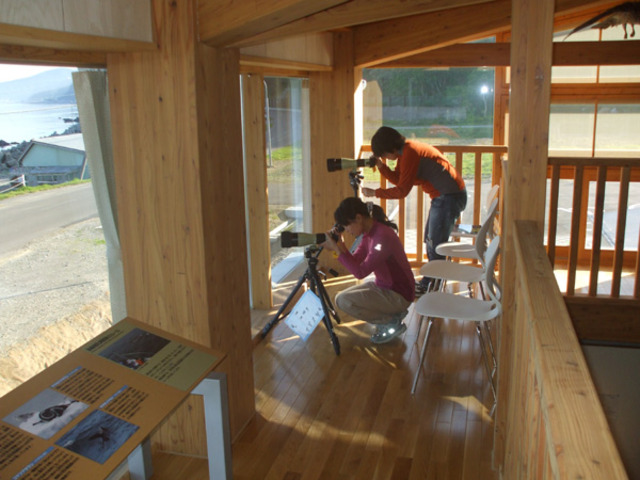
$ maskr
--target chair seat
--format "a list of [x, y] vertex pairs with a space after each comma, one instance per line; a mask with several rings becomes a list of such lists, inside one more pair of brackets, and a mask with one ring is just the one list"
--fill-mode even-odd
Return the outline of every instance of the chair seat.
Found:
[[470, 298], [445, 292], [427, 292], [416, 301], [415, 310], [419, 315], [426, 317], [447, 318], [452, 318], [464, 321], [485, 321], [493, 319], [500, 314], [500, 304], [492, 300], [483, 300], [475, 298]]
[[462, 264], [445, 260], [433, 260], [424, 264], [420, 270], [420, 274], [424, 276], [439, 279], [445, 279], [449, 281], [454, 281], [470, 283], [480, 282], [484, 276], [484, 268]]
[[476, 246], [470, 243], [456, 242], [446, 242], [436, 246], [436, 253], [446, 257], [453, 257], [467, 259], [479, 259]]
[[476, 237], [482, 225], [470, 224], [458, 224], [454, 226], [454, 227], [450, 235], [453, 237], [462, 238], [470, 238], [472, 239]]

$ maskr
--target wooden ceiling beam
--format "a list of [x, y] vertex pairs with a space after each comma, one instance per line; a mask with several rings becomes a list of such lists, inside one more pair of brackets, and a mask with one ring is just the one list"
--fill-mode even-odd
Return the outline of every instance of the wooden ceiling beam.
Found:
[[[371, 67], [409, 56], [448, 46], [491, 36], [511, 29], [511, 0], [497, 0], [479, 5], [473, 5], [381, 22], [354, 27], [354, 64], [359, 67]], [[581, 9], [610, 4], [610, 0], [585, 1], [581, 0], [556, 0], [556, 15], [566, 15]]]
[[553, 45], [553, 56], [552, 61], [554, 66], [618, 65], [640, 65], [640, 42], [636, 41], [622, 41], [588, 42], [555, 42]]
[[401, 1], [379, 0], [352, 0], [343, 4], [297, 20], [270, 30], [264, 29], [263, 33], [237, 41], [233, 46], [242, 47], [250, 46], [276, 39], [280, 39], [292, 36], [340, 29], [366, 23], [376, 22], [406, 16], [416, 15], [461, 6], [486, 3], [491, 0], [405, 0]]
[[408, 68], [443, 67], [486, 67], [509, 66], [510, 62], [510, 43], [467, 43], [465, 44], [456, 44], [383, 63], [377, 64], [374, 68]]
[[107, 55], [103, 52], [92, 52], [73, 50], [59, 50], [50, 48], [9, 45], [0, 44], [0, 61], [13, 64], [65, 66], [92, 68], [101, 68], [106, 67], [107, 61], [106, 59]]
[[349, 0], [250, 0], [198, 0], [197, 10], [198, 18], [198, 32], [200, 41], [214, 47], [222, 47], [239, 42], [248, 37], [254, 36], [317, 13], [344, 3]]
[[431, 13], [354, 27], [354, 64], [359, 67], [370, 67], [427, 51], [492, 35], [510, 29], [511, 15], [511, 0], [500, 0], [482, 4], [444, 10]]
[[[494, 67], [510, 65], [510, 43], [473, 43], [471, 44], [458, 44], [438, 49], [376, 65], [376, 68], [413, 68], [436, 67]], [[640, 41], [608, 41], [606, 42], [554, 42], [553, 47], [553, 66], [616, 65], [640, 65]]]

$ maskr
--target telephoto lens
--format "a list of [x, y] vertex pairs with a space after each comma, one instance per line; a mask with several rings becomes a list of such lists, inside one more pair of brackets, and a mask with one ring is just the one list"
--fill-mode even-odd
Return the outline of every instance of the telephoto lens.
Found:
[[359, 159], [337, 158], [327, 158], [327, 169], [329, 172], [346, 169], [352, 169], [365, 166], [374, 167], [376, 164], [376, 160], [374, 156], [372, 156], [367, 159]]
[[281, 247], [286, 248], [309, 245], [322, 243], [326, 241], [326, 235], [323, 233], [312, 234], [300, 232], [290, 232], [286, 231], [281, 233]]

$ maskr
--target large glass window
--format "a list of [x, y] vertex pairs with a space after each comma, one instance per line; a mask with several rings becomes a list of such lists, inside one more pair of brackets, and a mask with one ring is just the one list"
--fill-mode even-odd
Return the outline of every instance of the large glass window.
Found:
[[594, 128], [595, 106], [592, 102], [592, 104], [552, 104], [550, 108], [549, 141], [549, 154], [553, 156], [592, 156]]
[[302, 259], [302, 248], [290, 249], [282, 249], [280, 245], [280, 233], [285, 230], [309, 232], [311, 227], [309, 199], [305, 198], [305, 192], [310, 192], [310, 188], [305, 188], [310, 178], [308, 171], [309, 167], [308, 102], [308, 80], [300, 78], [276, 77], [265, 77], [267, 175], [272, 266], [272, 278], [275, 283]]
[[[640, 157], [640, 104], [600, 103], [593, 102], [572, 104], [562, 103], [552, 103], [550, 111], [549, 156], [580, 157], [609, 157], [614, 158]], [[606, 182], [602, 238], [601, 249], [608, 250], [614, 248], [618, 225], [619, 182]], [[573, 191], [573, 180], [560, 180], [556, 245], [568, 245], [571, 222]], [[631, 182], [626, 200], [628, 206], [624, 236], [624, 250], [636, 250], [637, 246], [640, 205], [640, 185], [636, 182]], [[591, 249], [596, 182], [590, 181], [589, 186], [586, 232], [584, 248]]]
[[[640, 225], [640, 184], [636, 182], [629, 183], [629, 190], [625, 199], [628, 205], [624, 225], [620, 226], [618, 222], [618, 211], [620, 200], [620, 184], [617, 180], [610, 182], [605, 182], [605, 189], [602, 231], [600, 242], [602, 250], [613, 250], [615, 246], [619, 228], [624, 228], [624, 231], [620, 231], [620, 235], [623, 240], [624, 250], [631, 251], [637, 251]], [[594, 213], [597, 182], [589, 182], [589, 199], [587, 229], [587, 234], [585, 240], [585, 248], [591, 249], [593, 237], [593, 211]]]
[[379, 126], [383, 124], [401, 130], [405, 136], [422, 139], [432, 144], [493, 144], [493, 116], [494, 68], [447, 68], [445, 69], [364, 69], [363, 78], [367, 83], [364, 96], [364, 143], [368, 144], [371, 136]]
[[[362, 74], [366, 84], [363, 96], [364, 113], [363, 144], [368, 145], [373, 134], [382, 124], [395, 128], [405, 136], [440, 147], [451, 145], [492, 145], [494, 136], [493, 128], [494, 108], [494, 81], [495, 73], [493, 68], [447, 68], [441, 69], [365, 69]], [[423, 193], [413, 188], [405, 200], [405, 250], [410, 254], [417, 253], [417, 197]], [[469, 194], [469, 203], [463, 214], [462, 222], [472, 223], [473, 209], [473, 194], [475, 170], [474, 153], [463, 155], [463, 173]], [[491, 155], [482, 161], [482, 192], [489, 191], [491, 179]], [[374, 189], [381, 183], [379, 173], [363, 168], [363, 185]], [[396, 223], [399, 201], [387, 201], [386, 214]], [[424, 195], [423, 201], [425, 213], [429, 208], [429, 197]], [[446, 154], [450, 162], [455, 164], [455, 155]]]
[[[552, 69], [552, 83], [627, 83], [640, 81], [640, 66], [554, 66]], [[563, 42], [561, 41], [575, 42], [619, 41], [623, 39], [624, 34], [621, 27], [616, 27], [603, 30], [601, 33], [599, 29], [586, 29], [575, 33], [567, 38], [570, 30], [554, 33], [554, 42]], [[628, 37], [625, 41], [637, 40], [637, 37]]]
[[640, 157], [640, 104], [598, 104], [594, 150], [596, 156], [605, 157]]
[[97, 209], [79, 121], [71, 73], [76, 69], [10, 65], [0, 65], [0, 223], [2, 230], [0, 241], [0, 363], [0, 397], [110, 326], [112, 319], [105, 237]]

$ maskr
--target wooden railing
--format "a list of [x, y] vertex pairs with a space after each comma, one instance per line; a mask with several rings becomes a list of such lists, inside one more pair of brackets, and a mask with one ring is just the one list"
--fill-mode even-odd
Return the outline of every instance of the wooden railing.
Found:
[[[576, 292], [576, 272], [581, 267], [588, 267], [589, 274], [588, 296], [604, 295], [598, 291], [598, 280], [601, 270], [606, 269], [611, 275], [610, 297], [617, 298], [621, 296], [621, 280], [623, 272], [633, 276], [633, 289], [628, 296], [640, 300], [640, 254], [640, 239], [635, 240], [636, 250], [624, 250], [625, 236], [630, 227], [628, 219], [630, 184], [634, 182], [640, 182], [640, 159], [622, 158], [596, 158], [550, 157], [548, 171], [550, 187], [547, 239], [548, 251], [551, 264], [567, 270], [566, 296], [573, 296]], [[619, 182], [619, 191], [617, 205], [617, 217], [613, 249], [603, 249], [601, 243], [603, 232], [605, 208], [605, 182]], [[571, 223], [569, 233], [568, 246], [557, 246], [558, 228], [558, 213], [562, 206], [564, 211], [571, 211]], [[570, 205], [560, 204], [560, 181], [569, 179], [573, 182]], [[595, 181], [595, 201], [593, 207], [593, 219], [588, 218], [589, 185]], [[590, 222], [592, 226], [591, 248], [586, 248], [587, 226]], [[640, 194], [635, 192], [635, 201], [640, 203]]]
[[[553, 267], [567, 272], [565, 295], [570, 298], [584, 293], [576, 290], [577, 271], [587, 269], [589, 275], [587, 295], [593, 297], [625, 298], [640, 300], [640, 238], [637, 250], [624, 250], [626, 233], [637, 226], [631, 223], [628, 214], [630, 203], [640, 202], [640, 194], [630, 186], [635, 182], [640, 182], [640, 159], [616, 158], [550, 157], [548, 171], [549, 186], [547, 231], [546, 235], [549, 257]], [[473, 176], [465, 179], [468, 190], [473, 193], [466, 211], [465, 223], [480, 223], [483, 204], [483, 183], [487, 187], [501, 183], [502, 173], [502, 158], [507, 152], [507, 146], [468, 145], [464, 146], [439, 145], [436, 147], [447, 156], [458, 171], [463, 171], [463, 162], [473, 162]], [[399, 200], [388, 209], [390, 201], [380, 200], [381, 205], [394, 217], [399, 226], [399, 235], [403, 243], [412, 266], [420, 266], [427, 261], [423, 235], [429, 199], [415, 188], [407, 197]], [[605, 222], [605, 182], [615, 182], [619, 191], [615, 208], [617, 216], [613, 248], [603, 248], [601, 243]], [[595, 184], [594, 207], [589, 209], [590, 183]], [[561, 180], [568, 180], [572, 182], [570, 195], [565, 194], [567, 188], [560, 188]], [[363, 145], [360, 152], [361, 158], [371, 154], [370, 146]], [[566, 220], [559, 220], [559, 211], [571, 211], [570, 218]], [[602, 278], [607, 278], [611, 285], [609, 291], [605, 293]], [[567, 230], [565, 242], [558, 241], [562, 228]], [[387, 180], [380, 177], [381, 188], [388, 188]], [[492, 157], [490, 169], [485, 166], [487, 155]], [[632, 286], [623, 291], [623, 274], [627, 279], [624, 283]], [[589, 231], [591, 245], [587, 248], [587, 235]], [[638, 198], [630, 202], [630, 192]]]
[[[501, 157], [507, 153], [507, 146], [481, 145], [435, 145], [439, 150], [444, 153], [459, 172], [463, 172], [463, 162], [473, 162], [473, 177], [465, 179], [467, 188], [473, 195], [465, 211], [471, 211], [471, 216], [464, 223], [480, 224], [483, 204], [483, 183], [488, 183], [486, 193], [492, 185], [499, 184], [502, 174], [502, 166]], [[425, 203], [430, 199], [415, 188], [409, 196], [398, 201], [397, 209], [388, 209], [388, 201], [381, 199], [380, 204], [388, 212], [397, 210], [397, 216], [393, 220], [399, 224], [399, 236], [402, 241], [412, 266], [420, 266], [427, 261], [423, 235], [426, 218], [425, 211]], [[363, 145], [360, 150], [359, 158], [364, 158], [370, 154], [371, 150], [370, 145]], [[388, 182], [381, 176], [380, 183], [381, 188], [389, 188]], [[486, 163], [487, 155], [491, 158], [490, 166], [483, 165], [483, 159]]]
[[505, 451], [496, 452], [502, 478], [511, 479], [532, 478], [613, 480], [628, 478], [605, 416], [560, 291], [555, 281], [554, 274], [546, 252], [540, 241], [542, 237], [534, 222], [515, 222], [514, 239], [517, 270], [515, 294], [516, 315], [508, 329], [503, 318], [499, 335], [509, 336], [500, 343], [510, 345], [510, 353], [500, 352], [499, 364], [505, 366], [506, 376], [499, 379], [497, 424], [506, 426], [504, 431], [498, 431], [497, 446]]

